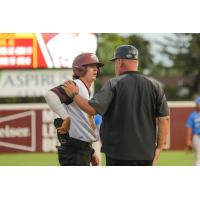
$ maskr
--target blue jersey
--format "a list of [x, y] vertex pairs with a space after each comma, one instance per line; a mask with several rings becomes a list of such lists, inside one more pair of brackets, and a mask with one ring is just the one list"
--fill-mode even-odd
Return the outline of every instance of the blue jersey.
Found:
[[200, 112], [193, 111], [195, 112], [192, 112], [188, 118], [187, 122], [187, 126], [188, 128], [192, 128], [192, 132], [193, 134], [197, 134], [200, 135]]
[[102, 122], [102, 116], [98, 114], [96, 116], [95, 114], [94, 121], [95, 119], [95, 124], [98, 126], [100, 126]]

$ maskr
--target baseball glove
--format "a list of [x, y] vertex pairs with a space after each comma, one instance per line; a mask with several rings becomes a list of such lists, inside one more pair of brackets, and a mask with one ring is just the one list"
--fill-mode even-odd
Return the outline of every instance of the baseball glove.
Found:
[[[64, 134], [60, 134], [57, 130], [57, 137], [60, 143], [62, 144], [66, 144], [68, 140], [69, 136], [69, 134], [68, 133]], [[54, 125], [56, 129], [62, 126], [63, 120], [62, 118], [57, 118], [55, 119], [54, 120]]]

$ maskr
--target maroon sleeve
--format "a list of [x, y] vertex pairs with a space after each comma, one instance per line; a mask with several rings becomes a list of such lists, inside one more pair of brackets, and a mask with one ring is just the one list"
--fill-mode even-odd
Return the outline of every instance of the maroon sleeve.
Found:
[[74, 101], [66, 94], [64, 88], [63, 90], [62, 85], [60, 85], [56, 87], [51, 89], [51, 91], [53, 91], [59, 98], [61, 102], [62, 103], [66, 103], [64, 104], [68, 105]]

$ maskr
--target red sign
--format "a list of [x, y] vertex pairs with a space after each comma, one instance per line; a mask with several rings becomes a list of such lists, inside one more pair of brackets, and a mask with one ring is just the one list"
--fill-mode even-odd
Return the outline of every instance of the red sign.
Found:
[[57, 151], [56, 147], [58, 143], [56, 132], [56, 130], [53, 124], [53, 119], [55, 118], [54, 114], [51, 110], [47, 109], [45, 105], [39, 108], [35, 106], [24, 109], [20, 109], [16, 106], [12, 109], [7, 109], [3, 108], [2, 110], [0, 107], [0, 152], [55, 152]]
[[26, 68], [71, 68], [73, 60], [77, 55], [84, 52], [88, 52], [95, 53], [97, 48], [97, 39], [95, 34], [83, 33], [39, 33], [35, 34], [33, 33], [29, 34], [9, 33], [0, 34], [0, 69], [10, 69], [17, 68], [15, 69]]
[[[38, 105], [36, 104], [31, 106], [27, 104], [28, 105], [14, 105], [10, 106], [4, 105], [0, 105], [0, 152], [57, 152], [56, 146], [58, 143], [56, 132], [56, 130], [53, 124], [53, 119], [57, 117], [48, 107], [46, 104]], [[184, 150], [186, 143], [186, 129], [185, 125], [187, 118], [189, 114], [193, 109], [192, 104], [185, 104], [181, 105], [180, 103], [176, 105], [170, 103], [170, 112], [171, 110], [170, 119], [170, 135], [168, 143], [168, 148], [171, 150]]]
[[37, 47], [38, 49], [38, 44], [36, 38], [33, 34], [0, 34], [0, 68], [37, 68], [38, 66], [38, 52]]
[[[38, 104], [30, 105], [0, 105], [0, 153], [3, 152], [57, 152], [56, 146], [58, 143], [56, 132], [56, 130], [53, 124], [53, 120], [57, 117], [48, 107], [46, 104]], [[186, 129], [185, 125], [187, 118], [190, 113], [194, 108], [193, 103], [183, 104], [179, 102], [178, 104], [170, 103], [170, 135], [167, 148], [169, 148], [172, 150], [184, 150], [186, 143]], [[179, 123], [176, 123], [178, 119]]]
[[12, 148], [20, 150], [29, 151], [35, 151], [36, 149], [36, 113], [33, 111], [13, 111], [11, 112], [6, 112], [3, 117], [0, 118], [0, 145], [8, 148]]

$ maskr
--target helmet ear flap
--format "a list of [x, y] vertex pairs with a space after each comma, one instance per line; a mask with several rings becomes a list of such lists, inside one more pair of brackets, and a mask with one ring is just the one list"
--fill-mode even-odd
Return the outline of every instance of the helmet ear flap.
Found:
[[80, 77], [84, 76], [86, 72], [86, 68], [84, 67], [74, 66], [73, 68], [73, 72], [76, 76]]

